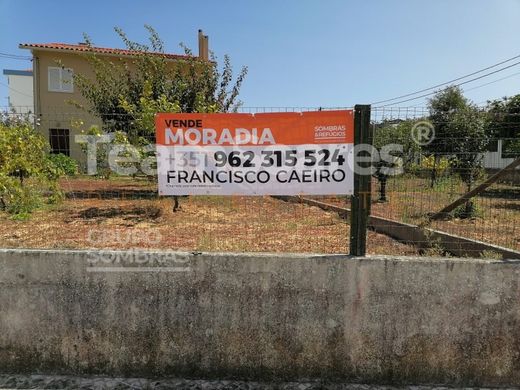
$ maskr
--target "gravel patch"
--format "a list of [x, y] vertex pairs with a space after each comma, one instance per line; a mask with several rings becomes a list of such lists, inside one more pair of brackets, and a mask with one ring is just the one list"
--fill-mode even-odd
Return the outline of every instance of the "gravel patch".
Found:
[[[125, 378], [100, 377], [94, 376], [87, 377], [28, 375], [0, 375], [0, 390], [5, 389], [70, 389], [91, 390], [114, 389], [156, 390], [175, 389], [198, 390], [298, 390], [394, 390], [402, 389], [419, 390], [446, 390], [453, 389], [453, 387], [433, 386], [408, 386], [400, 387], [376, 385], [337, 383], [327, 383], [315, 381], [304, 382], [281, 382], [277, 383], [265, 382], [257, 382], [226, 380], [216, 380], [172, 379], [168, 378], [162, 379]], [[468, 387], [463, 389], [477, 389]]]

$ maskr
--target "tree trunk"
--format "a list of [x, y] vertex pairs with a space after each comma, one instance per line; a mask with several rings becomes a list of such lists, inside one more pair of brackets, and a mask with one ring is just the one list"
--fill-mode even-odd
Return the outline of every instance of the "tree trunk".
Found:
[[[469, 218], [473, 216], [474, 212], [474, 205], [473, 200], [470, 200], [466, 202], [465, 207], [465, 214], [467, 218]], [[467, 192], [470, 192], [472, 188], [472, 184], [473, 183], [469, 182], [467, 184]]]
[[437, 166], [437, 161], [438, 157], [436, 156], [434, 156], [433, 167], [431, 171], [431, 179], [430, 188], [433, 188], [435, 184], [437, 177], [437, 170], [436, 172]]
[[385, 176], [384, 176], [380, 178], [380, 196], [379, 201], [384, 202], [388, 201], [387, 200], [386, 193], [387, 177]]
[[175, 212], [179, 210], [180, 206], [179, 201], [179, 197], [177, 196], [173, 196], [173, 207], [172, 211]]

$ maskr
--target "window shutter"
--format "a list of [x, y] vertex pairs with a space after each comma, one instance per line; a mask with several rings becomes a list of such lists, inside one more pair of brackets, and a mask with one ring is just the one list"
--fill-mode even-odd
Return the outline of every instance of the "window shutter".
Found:
[[60, 73], [61, 69], [56, 67], [49, 67], [48, 70], [48, 87], [49, 91], [59, 91], [61, 90], [60, 81]]

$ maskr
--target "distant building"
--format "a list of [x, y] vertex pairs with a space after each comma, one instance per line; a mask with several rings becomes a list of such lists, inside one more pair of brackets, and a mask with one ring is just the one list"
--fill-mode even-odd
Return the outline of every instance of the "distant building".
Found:
[[496, 139], [489, 147], [487, 152], [483, 154], [483, 164], [485, 168], [493, 169], [498, 170], [504, 168], [515, 160], [515, 157], [508, 155], [505, 151], [505, 143], [508, 141], [504, 139]]
[[8, 106], [10, 111], [14, 111], [18, 113], [34, 113], [33, 88], [33, 74], [32, 70], [20, 70], [4, 69], [3, 72], [7, 79], [8, 89]]

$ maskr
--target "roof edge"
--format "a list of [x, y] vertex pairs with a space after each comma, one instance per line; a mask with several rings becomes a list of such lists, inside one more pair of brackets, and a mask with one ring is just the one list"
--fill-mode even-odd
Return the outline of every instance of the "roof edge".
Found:
[[[200, 59], [196, 56], [190, 56], [183, 54], [166, 53], [143, 51], [142, 52], [133, 50], [114, 48], [91, 46], [84, 45], [84, 48], [79, 45], [60, 43], [37, 44], [21, 43], [17, 46], [21, 49], [24, 49], [42, 51], [61, 52], [77, 54], [89, 54], [87, 53], [98, 54], [103, 56], [118, 57], [125, 57], [134, 58], [142, 54], [149, 54], [165, 58], [167, 60], [187, 60]], [[70, 47], [57, 47], [59, 45], [65, 45]], [[48, 46], [53, 46], [54, 44], [55, 47], [45, 47]]]
[[27, 76], [31, 76], [33, 75], [33, 71], [31, 70], [18, 70], [8, 69], [4, 69], [3, 72], [4, 75], [8, 75]]

